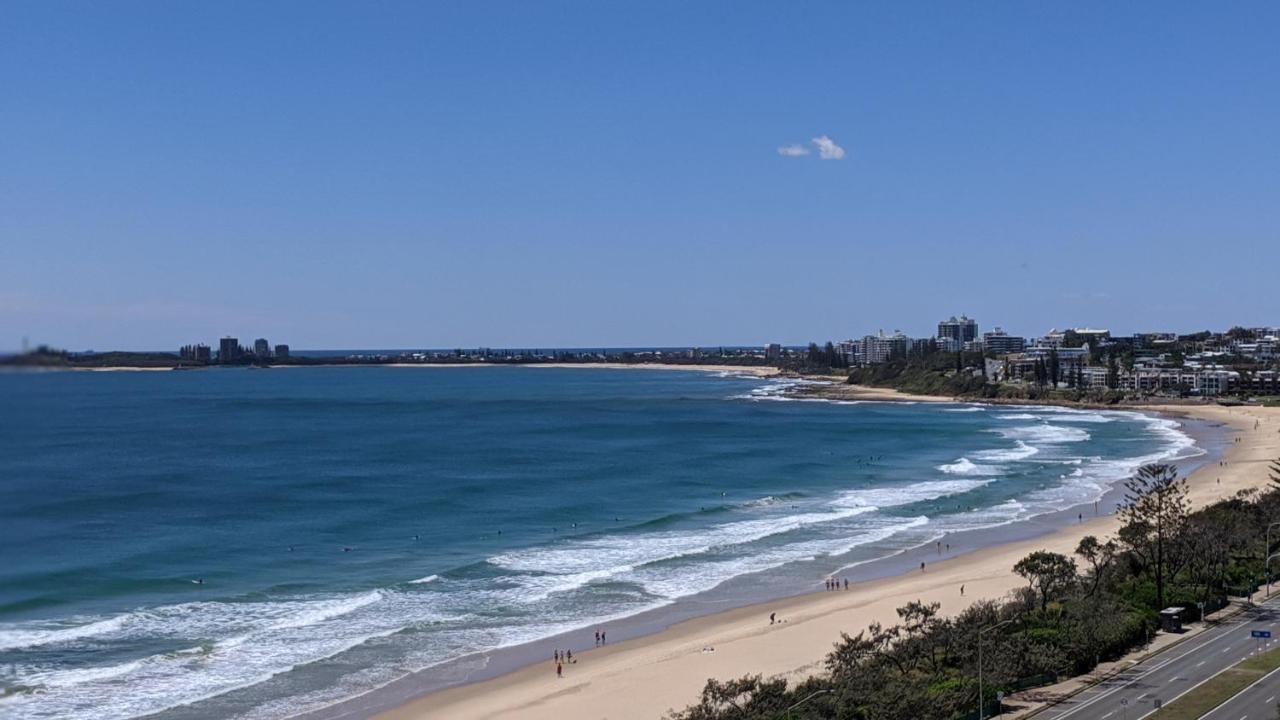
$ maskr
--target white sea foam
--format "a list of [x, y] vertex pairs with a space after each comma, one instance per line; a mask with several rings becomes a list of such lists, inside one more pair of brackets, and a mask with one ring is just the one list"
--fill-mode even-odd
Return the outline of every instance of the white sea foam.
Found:
[[[1145, 423], [1150, 431], [1162, 440], [1161, 446], [1154, 452], [1139, 456], [1105, 459], [1097, 456], [1068, 458], [1054, 462], [1077, 466], [1075, 470], [1060, 477], [1060, 484], [1029, 493], [1026, 497], [1027, 502], [1039, 512], [1046, 512], [1098, 501], [1118, 483], [1131, 476], [1142, 465], [1186, 458], [1205, 453], [1195, 445], [1194, 439], [1180, 430], [1181, 425], [1177, 421], [1133, 412], [1110, 412], [1104, 420], [1126, 419]], [[1080, 417], [1087, 417], [1095, 413], [1069, 411]], [[1091, 418], [1082, 422], [1094, 422]]]
[[424, 577], [409, 581], [410, 584], [424, 584], [433, 582], [439, 579], [439, 575], [433, 574]]
[[1057, 444], [1088, 441], [1091, 436], [1087, 431], [1072, 427], [1063, 427], [1045, 423], [1019, 426], [1007, 428], [997, 428], [992, 431], [1007, 439], [1022, 440], [1034, 446], [1038, 444]]
[[974, 463], [966, 457], [961, 457], [956, 462], [937, 466], [937, 469], [947, 474], [964, 475], [977, 475], [981, 476], [998, 475], [1002, 473], [1003, 469], [998, 466], [990, 465], [982, 465]]
[[838, 507], [863, 507], [884, 508], [907, 505], [965, 493], [990, 484], [993, 480], [946, 480], [942, 481], [923, 482], [894, 487], [869, 488], [842, 492], [832, 503]]
[[81, 618], [79, 624], [69, 624], [61, 622], [7, 623], [0, 626], [0, 651], [66, 643], [98, 636], [110, 635], [119, 631], [129, 619], [126, 615], [120, 615], [96, 620]]
[[1095, 423], [1100, 424], [1114, 422], [1113, 418], [1094, 412], [1094, 413], [1074, 411], [1069, 413], [1054, 413], [1048, 419], [1054, 422], [1085, 423]]
[[927, 517], [919, 516], [911, 518], [887, 518], [856, 531], [835, 537], [806, 540], [725, 559], [700, 564], [695, 567], [654, 566], [640, 570], [627, 578], [642, 585], [647, 592], [660, 597], [675, 599], [707, 591], [734, 577], [767, 570], [791, 563], [808, 561], [824, 556], [842, 555], [862, 546], [886, 540], [897, 534], [930, 523]]
[[943, 408], [943, 412], [967, 413], [982, 412], [986, 410], [979, 406], [970, 405], [968, 406], [949, 408]]
[[713, 550], [751, 542], [811, 525], [832, 522], [875, 511], [877, 507], [864, 505], [848, 505], [817, 512], [807, 512], [732, 522], [704, 529], [660, 531], [633, 535], [618, 535], [572, 540], [554, 546], [518, 550], [493, 556], [486, 561], [498, 567], [524, 573], [548, 573], [566, 575], [594, 572], [604, 568], [630, 568], [670, 559], [706, 553]]
[[1012, 413], [1010, 414], [1000, 414], [993, 416], [997, 419], [1006, 420], [1034, 420], [1038, 419], [1038, 416], [1027, 413]]
[[348, 614], [383, 599], [383, 591], [375, 590], [350, 597], [342, 598], [333, 601], [316, 603], [304, 610], [293, 614], [279, 621], [268, 626], [267, 630], [279, 630], [304, 627], [321, 623], [328, 620]]
[[[431, 626], [430, 640], [398, 662], [362, 671], [294, 700], [303, 704], [272, 702], [249, 711], [249, 716], [270, 717], [356, 693], [370, 684], [387, 682], [408, 669], [434, 664], [485, 647], [505, 647], [657, 607], [741, 575], [884, 543], [886, 551], [952, 532], [1011, 523], [1103, 491], [1140, 464], [1197, 452], [1175, 422], [1135, 414], [1162, 442], [1159, 450], [1139, 457], [1104, 460], [1097, 457], [1061, 458], [1064, 448], [1090, 437], [1083, 429], [1046, 423], [1012, 429], [1013, 447], [966, 453], [949, 473], [951, 480], [844, 491], [824, 504], [810, 499], [796, 501], [804, 510], [787, 513], [786, 498], [766, 497], [733, 511], [747, 518], [704, 529], [692, 528], [650, 531], [623, 536], [575, 539], [495, 556], [489, 564], [511, 573], [469, 581], [450, 579], [447, 593], [406, 588], [278, 599], [270, 602], [201, 602], [159, 607], [111, 617], [79, 618], [71, 621], [0, 624], [0, 651], [67, 643], [200, 639], [202, 646], [84, 668], [18, 667], [21, 684], [41, 686], [39, 693], [11, 695], [0, 707], [23, 718], [122, 718], [151, 713], [261, 682], [287, 671], [414, 627], [404, 638], [424, 638], [419, 629]], [[973, 469], [1031, 459], [1043, 450], [1060, 449], [1045, 462], [1067, 464], [1057, 486], [996, 505], [926, 518], [889, 517], [875, 510], [966, 493], [994, 482]], [[569, 593], [600, 583], [633, 582], [646, 593], [632, 603], [616, 603], [617, 594]], [[439, 579], [433, 575], [409, 582], [424, 583]], [[996, 418], [1026, 422], [1027, 417]]]
[[1041, 451], [1021, 440], [1016, 440], [1014, 448], [984, 450], [971, 453], [976, 459], [1000, 462], [1025, 460], [1037, 454]]
[[113, 632], [123, 641], [164, 638], [203, 638], [209, 641], [199, 648], [162, 653], [119, 663], [77, 668], [19, 667], [21, 684], [39, 688], [39, 693], [11, 695], [3, 701], [23, 718], [126, 718], [156, 712], [262, 682], [279, 673], [341, 653], [374, 638], [387, 636], [414, 625], [466, 620], [466, 613], [447, 615], [422, 600], [424, 594], [376, 591], [265, 602], [202, 602], [158, 607], [121, 616], [121, 623]]

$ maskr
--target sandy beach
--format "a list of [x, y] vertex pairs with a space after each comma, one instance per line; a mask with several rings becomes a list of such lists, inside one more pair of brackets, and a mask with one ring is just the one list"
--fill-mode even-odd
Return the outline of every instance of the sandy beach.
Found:
[[[558, 720], [572, 719], [653, 720], [694, 701], [708, 677], [727, 679], [751, 673], [797, 679], [821, 671], [822, 660], [842, 632], [856, 633], [874, 621], [895, 622], [895, 608], [915, 599], [940, 602], [944, 613], [952, 615], [977, 599], [1000, 597], [1026, 582], [1011, 573], [1012, 565], [1028, 553], [1041, 548], [1070, 555], [1083, 535], [1112, 536], [1119, 527], [1114, 516], [1102, 516], [1055, 530], [1047, 535], [985, 548], [899, 576], [853, 584], [847, 592], [820, 592], [715, 614], [677, 624], [656, 634], [592, 650], [591, 629], [584, 629], [576, 664], [566, 666], [564, 678], [557, 680], [551, 660], [496, 678], [428, 694], [378, 716], [386, 720], [469, 719]], [[1280, 408], [1174, 405], [1142, 408], [1228, 426], [1240, 442], [1227, 442], [1222, 465], [1212, 461], [1189, 476], [1191, 500], [1198, 508], [1242, 490], [1268, 484], [1268, 463], [1280, 456]], [[771, 626], [767, 616], [776, 611], [780, 622]]]

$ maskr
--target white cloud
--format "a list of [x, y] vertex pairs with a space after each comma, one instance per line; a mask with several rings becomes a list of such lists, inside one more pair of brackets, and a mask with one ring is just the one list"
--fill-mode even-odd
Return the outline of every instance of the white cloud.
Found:
[[784, 157], [799, 157], [809, 155], [810, 153], [809, 149], [799, 144], [792, 144], [777, 148], [777, 152]]
[[845, 150], [834, 142], [830, 137], [824, 135], [812, 139], [812, 142], [818, 149], [820, 159], [825, 160], [839, 160], [845, 157]]

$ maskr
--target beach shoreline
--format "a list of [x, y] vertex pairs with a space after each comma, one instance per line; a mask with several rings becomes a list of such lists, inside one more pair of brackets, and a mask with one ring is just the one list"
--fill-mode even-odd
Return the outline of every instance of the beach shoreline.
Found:
[[[872, 621], [893, 622], [897, 606], [916, 599], [941, 602], [943, 613], [954, 614], [975, 600], [1001, 597], [1024, 582], [1009, 570], [1018, 559], [1039, 548], [1070, 554], [1081, 536], [1113, 536], [1119, 525], [1112, 514], [1072, 524], [1037, 528], [1035, 519], [1021, 522], [1033, 536], [1003, 542], [930, 563], [926, 572], [918, 574], [905, 565], [893, 575], [854, 583], [848, 591], [810, 593], [692, 617], [603, 648], [591, 648], [590, 628], [581, 631], [587, 641], [572, 644], [579, 662], [566, 668], [566, 677], [558, 681], [549, 662], [517, 667], [492, 677], [429, 692], [414, 691], [413, 676], [304, 717], [378, 717], [393, 720], [428, 718], [655, 718], [693, 703], [707, 678], [728, 679], [751, 673], [797, 680], [820, 671], [822, 660], [842, 631], [856, 633]], [[1280, 409], [1249, 406], [1154, 405], [1117, 408], [1183, 417], [1241, 435], [1242, 443], [1223, 443], [1223, 466], [1210, 461], [1189, 476], [1192, 500], [1197, 507], [1267, 483], [1265, 461], [1280, 455]], [[890, 391], [860, 398], [874, 401], [920, 399]], [[767, 617], [773, 611], [784, 621], [770, 627]], [[956, 590], [962, 583], [968, 590], [962, 599]]]

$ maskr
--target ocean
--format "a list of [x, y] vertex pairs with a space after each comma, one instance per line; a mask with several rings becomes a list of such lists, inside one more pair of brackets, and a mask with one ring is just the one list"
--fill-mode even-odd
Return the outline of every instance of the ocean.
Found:
[[0, 375], [0, 718], [272, 718], [329, 705], [418, 671], [459, 680], [494, 652], [570, 631], [610, 626], [637, 614], [710, 596], [748, 601], [818, 589], [830, 573], [857, 579], [864, 564], [963, 532], [1005, 525], [1096, 501], [1141, 463], [1202, 453], [1176, 422], [1135, 413], [963, 404], [832, 402], [788, 397], [792, 381], [690, 371], [468, 367], [446, 368], [321, 367], [170, 372], [59, 372]]

